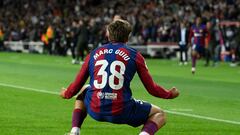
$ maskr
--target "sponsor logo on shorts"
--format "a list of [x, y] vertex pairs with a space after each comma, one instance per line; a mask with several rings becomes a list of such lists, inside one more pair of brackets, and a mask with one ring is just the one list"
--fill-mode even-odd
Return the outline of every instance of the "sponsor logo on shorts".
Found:
[[105, 99], [116, 100], [117, 98], [117, 93], [101, 92], [98, 92], [97, 95], [98, 98], [101, 99]]

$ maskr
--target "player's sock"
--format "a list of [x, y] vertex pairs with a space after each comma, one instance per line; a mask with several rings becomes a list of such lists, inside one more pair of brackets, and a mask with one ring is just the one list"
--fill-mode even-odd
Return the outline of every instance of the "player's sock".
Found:
[[193, 75], [195, 72], [196, 60], [197, 60], [196, 56], [192, 56], [192, 71], [191, 69], [192, 73]]
[[[147, 121], [144, 125], [144, 126], [141, 133], [139, 134], [142, 135], [154, 135], [154, 133], [158, 131], [158, 127], [156, 123], [152, 121]], [[145, 134], [142, 132], [145, 132], [149, 134]], [[141, 134], [142, 133], [144, 134]]]
[[73, 111], [72, 120], [72, 128], [75, 127], [81, 128], [81, 126], [84, 120], [87, 115], [86, 111], [84, 111], [80, 109], [76, 109]]
[[192, 67], [194, 67], [195, 69], [196, 63], [196, 56], [192, 56]]

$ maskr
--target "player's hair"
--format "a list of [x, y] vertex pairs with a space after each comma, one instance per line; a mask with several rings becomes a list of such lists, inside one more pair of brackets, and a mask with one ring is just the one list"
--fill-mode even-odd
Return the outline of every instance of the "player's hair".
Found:
[[132, 29], [132, 27], [130, 23], [125, 20], [118, 19], [112, 22], [108, 25], [107, 29], [109, 33], [108, 36], [110, 41], [119, 42], [127, 42], [128, 40], [129, 34], [131, 33]]

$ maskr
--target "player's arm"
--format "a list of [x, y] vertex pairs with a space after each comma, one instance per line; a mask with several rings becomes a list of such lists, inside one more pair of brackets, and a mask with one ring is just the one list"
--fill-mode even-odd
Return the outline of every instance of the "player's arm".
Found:
[[75, 79], [74, 82], [71, 83], [67, 89], [63, 89], [60, 95], [61, 95], [61, 97], [68, 99], [72, 97], [78, 93], [83, 86], [87, 80], [89, 75], [88, 68], [89, 63], [90, 55], [88, 55], [85, 60], [83, 65], [82, 66], [82, 67]]
[[144, 85], [144, 86], [150, 94], [156, 97], [164, 98], [167, 99], [171, 99], [177, 97], [179, 94], [178, 90], [174, 87], [169, 90], [167, 90], [164, 88], [155, 83], [152, 78], [146, 66], [145, 61], [143, 57], [140, 53], [138, 53], [136, 59], [137, 68], [137, 72], [141, 80]]

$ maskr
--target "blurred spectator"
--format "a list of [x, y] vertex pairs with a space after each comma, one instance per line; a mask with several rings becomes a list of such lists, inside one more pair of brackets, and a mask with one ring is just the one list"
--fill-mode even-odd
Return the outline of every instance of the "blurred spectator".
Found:
[[90, 34], [89, 37], [90, 35], [89, 39], [89, 43], [93, 45], [93, 48], [91, 49], [94, 49], [99, 46], [100, 42], [101, 32], [100, 33], [101, 29], [101, 27], [100, 29], [98, 22], [97, 24], [96, 19], [92, 18], [91, 20], [90, 18], [89, 25], [89, 30]]
[[145, 42], [168, 41], [176, 41], [176, 37], [177, 33], [176, 28], [179, 21], [184, 20], [190, 23], [193, 23], [195, 17], [200, 15], [204, 16], [203, 20], [210, 20], [214, 21], [215, 19], [226, 20], [240, 20], [240, 0], [230, 1], [220, 0], [217, 2], [213, 0], [201, 0], [203, 1], [191, 0], [180, 1], [172, 0], [141, 0], [137, 1], [133, 0], [118, 0], [114, 1], [102, 0], [98, 1], [94, 0], [80, 0], [82, 1], [74, 0], [70, 1], [62, 0], [40, 1], [18, 0], [4, 0], [0, 6], [0, 18], [3, 22], [3, 25], [11, 36], [10, 40], [21, 40], [28, 39], [33, 35], [27, 34], [33, 29], [46, 28], [48, 24], [59, 24], [58, 26], [64, 28], [64, 26], [75, 19], [78, 19], [85, 16], [88, 16], [89, 20], [95, 20], [99, 27], [103, 26], [108, 23], [115, 14], [117, 14], [128, 20], [132, 23], [134, 28], [132, 38], [137, 39], [137, 42], [141, 42], [141, 37]]
[[240, 21], [237, 26], [237, 31], [235, 39], [236, 41], [237, 46], [236, 51], [236, 60], [239, 61], [240, 61]]
[[179, 65], [187, 65], [188, 59], [188, 53], [187, 55], [188, 49], [188, 41], [189, 33], [189, 29], [186, 25], [185, 22], [181, 22], [179, 27], [178, 30], [178, 36], [177, 34], [178, 39], [178, 43], [180, 51], [180, 61]]
[[[76, 51], [77, 51], [76, 55], [76, 59], [75, 64], [78, 64], [79, 62], [81, 63], [83, 62], [85, 57], [85, 53], [88, 53], [89, 52], [88, 45], [89, 36], [89, 32], [87, 24], [88, 23], [84, 20], [79, 20], [79, 23], [80, 27], [79, 25], [78, 39]], [[81, 56], [81, 62], [79, 61], [80, 59]]]
[[236, 54], [237, 48], [238, 44], [237, 46], [237, 41], [235, 40], [237, 36], [237, 28], [236, 30], [234, 25], [233, 27], [232, 25], [230, 26], [224, 26], [224, 33], [225, 45], [227, 51], [230, 52], [230, 56], [229, 60], [231, 60], [232, 64], [231, 62], [231, 66], [236, 66]]
[[[59, 40], [52, 39], [56, 29], [60, 29], [61, 33], [59, 36], [62, 36], [66, 38], [58, 37], [62, 40], [67, 40], [65, 28], [70, 27], [71, 32], [73, 28], [73, 43], [72, 52], [77, 43], [76, 32], [78, 28], [76, 20], [84, 17], [89, 23], [88, 29], [91, 34], [88, 42], [92, 44], [96, 47], [100, 43], [106, 43], [105, 32], [106, 25], [113, 19], [114, 15], [118, 15], [129, 21], [133, 26], [133, 31], [128, 44], [147, 44], [150, 42], [177, 42], [177, 37], [178, 33], [177, 29], [178, 25], [182, 20], [186, 21], [186, 25], [193, 24], [196, 16], [203, 16], [203, 24], [209, 21], [214, 24], [217, 20], [240, 21], [240, 0], [187, 0], [183, 1], [171, 0], [116, 0], [112, 1], [106, 0], [47, 0], [42, 1], [20, 0], [4, 0], [0, 2], [0, 19], [4, 32], [4, 39], [11, 41], [23, 40], [26, 41], [39, 41], [45, 38], [44, 43], [48, 45], [49, 53], [56, 52], [56, 47], [52, 46]], [[69, 46], [69, 42], [65, 47], [65, 50]], [[77, 26], [69, 26], [73, 23]], [[52, 23], [53, 28], [49, 28]], [[53, 33], [51, 37], [48, 33]], [[228, 31], [228, 27], [224, 30]], [[60, 45], [64, 45], [64, 43], [60, 43]], [[74, 60], [74, 53], [72, 53]]]
[[214, 56], [214, 50], [217, 43], [216, 42], [214, 35], [215, 31], [214, 32], [213, 26], [211, 22], [207, 22], [206, 26], [207, 30], [207, 34], [205, 40], [205, 52], [206, 62], [205, 66], [209, 66], [209, 62], [212, 56], [213, 54]]
[[4, 33], [3, 28], [0, 23], [0, 51], [4, 50]]
[[63, 55], [67, 55], [68, 48], [69, 49], [70, 49], [72, 57], [73, 63], [75, 62], [75, 49], [74, 38], [74, 34], [73, 29], [69, 26], [68, 25], [65, 29], [64, 35], [66, 44], [65, 50], [65, 54]]
[[[48, 48], [47, 46], [48, 50], [48, 53], [51, 55], [53, 52], [52, 48], [53, 48], [54, 35], [54, 31], [52, 25], [49, 25], [46, 32], [46, 37], [48, 41]], [[57, 34], [55, 41], [59, 42], [60, 39], [57, 38], [60, 38]], [[54, 42], [57, 44], [60, 44], [58, 43]]]

